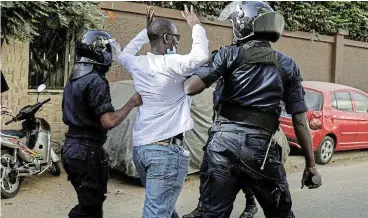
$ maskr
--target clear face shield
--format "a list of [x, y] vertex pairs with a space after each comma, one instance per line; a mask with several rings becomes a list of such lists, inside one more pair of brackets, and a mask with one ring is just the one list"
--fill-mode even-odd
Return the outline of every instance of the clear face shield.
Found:
[[[253, 34], [243, 37], [238, 36], [240, 35], [237, 31], [235, 27], [234, 21], [234, 17], [241, 13], [244, 13], [242, 9], [243, 5], [243, 1], [234, 1], [228, 5], [223, 9], [218, 18], [219, 21], [225, 22], [229, 22], [232, 24], [233, 30], [233, 37], [234, 35], [233, 43], [234, 43], [239, 40], [243, 40], [253, 35]], [[247, 16], [246, 14], [243, 15]]]
[[241, 10], [242, 6], [242, 1], [234, 1], [225, 7], [220, 14], [218, 18], [218, 20], [223, 22], [227, 20], [231, 19], [234, 14], [235, 13], [237, 13]]
[[122, 51], [121, 52], [121, 47], [119, 43], [114, 39], [109, 39], [108, 42], [111, 46], [112, 50], [112, 59], [115, 63], [116, 62], [118, 61], [118, 57], [119, 55]]

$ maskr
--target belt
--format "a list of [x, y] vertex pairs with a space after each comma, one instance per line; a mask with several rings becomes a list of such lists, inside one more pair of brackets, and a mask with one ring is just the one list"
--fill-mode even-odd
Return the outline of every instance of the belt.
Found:
[[166, 139], [161, 141], [155, 142], [155, 144], [167, 146], [174, 145], [183, 146], [183, 141], [180, 139], [173, 137]]
[[94, 129], [88, 128], [79, 127], [75, 126], [69, 126], [68, 132], [64, 135], [67, 137], [79, 139], [84, 140], [82, 139], [97, 142], [102, 142], [102, 144], [106, 141], [107, 137], [105, 133], [104, 135], [104, 132]]
[[65, 140], [65, 144], [78, 144], [86, 146], [96, 147], [98, 148], [102, 148], [104, 143], [103, 141], [97, 141], [84, 138], [76, 138], [71, 136], [67, 136]]
[[249, 129], [256, 129], [259, 133], [260, 134], [268, 136], [272, 137], [271, 136], [274, 134], [268, 130], [266, 130], [263, 128], [255, 128], [254, 126], [250, 126], [246, 124], [242, 123], [237, 123], [231, 122], [232, 123], [222, 122], [218, 124], [220, 125], [213, 125], [211, 129], [211, 132], [226, 132], [241, 133], [249, 131]]
[[261, 127], [270, 131], [274, 134], [276, 132], [279, 126], [279, 123], [278, 116], [270, 113], [264, 112], [258, 110], [233, 106], [226, 106], [228, 107], [223, 107], [220, 112], [220, 115], [227, 119], [231, 121], [240, 122], [246, 125], [257, 127]]

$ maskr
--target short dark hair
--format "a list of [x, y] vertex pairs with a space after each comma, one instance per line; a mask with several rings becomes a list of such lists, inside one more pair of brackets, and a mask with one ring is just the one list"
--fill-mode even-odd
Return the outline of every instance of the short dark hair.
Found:
[[147, 30], [147, 34], [150, 41], [154, 41], [160, 39], [166, 33], [172, 33], [172, 28], [176, 26], [169, 20], [167, 19], [163, 19], [159, 18], [161, 19], [155, 19], [150, 25]]

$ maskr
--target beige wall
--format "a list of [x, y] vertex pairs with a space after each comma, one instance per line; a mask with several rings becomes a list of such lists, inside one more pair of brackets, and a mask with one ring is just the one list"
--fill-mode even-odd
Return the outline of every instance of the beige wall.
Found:
[[[339, 57], [337, 59], [336, 48], [336, 37], [326, 36], [321, 36], [317, 37], [309, 33], [297, 32], [285, 32], [281, 40], [274, 45], [274, 47], [292, 57], [299, 65], [304, 80], [317, 80], [329, 82], [337, 82], [358, 88], [368, 92], [368, 43], [358, 42], [347, 40], [341, 40], [345, 45], [338, 45], [343, 49], [337, 49]], [[31, 104], [35, 102], [37, 96], [34, 92], [27, 90], [28, 80], [29, 48], [28, 43], [14, 43], [3, 45], [1, 59], [2, 65], [2, 69], [9, 83], [10, 91], [9, 95], [11, 108], [15, 112], [27, 104]], [[125, 2], [104, 2], [101, 6], [102, 10], [108, 9], [113, 10], [116, 20], [106, 22], [104, 28], [124, 46], [140, 31], [145, 27], [145, 5]], [[54, 133], [53, 137], [57, 141], [62, 138], [66, 128], [62, 122], [61, 115], [61, 107], [62, 91], [53, 90], [42, 94], [40, 98], [44, 99], [49, 97], [53, 100], [37, 115], [44, 117], [51, 123]], [[227, 25], [214, 21], [209, 20], [205, 18], [200, 18], [206, 29], [210, 44], [210, 51], [217, 49], [224, 45], [230, 44], [232, 39], [231, 28]], [[177, 25], [179, 32], [182, 36], [179, 49], [179, 53], [183, 54], [189, 52], [191, 47], [191, 37], [190, 30], [186, 22], [182, 19], [179, 11], [154, 7], [155, 13], [157, 17], [163, 17], [171, 19]], [[109, 81], [112, 82], [132, 78], [120, 67], [114, 64], [108, 76]], [[341, 66], [342, 75], [338, 77], [334, 78], [335, 66]], [[150, 45], [146, 45], [140, 53], [144, 53], [148, 51]], [[5, 128], [19, 128], [19, 125], [14, 124]], [[341, 60], [344, 62], [335, 64], [335, 60]], [[5, 120], [2, 116], [2, 129]]]
[[352, 86], [356, 88], [360, 89], [368, 93], [368, 45], [366, 48], [360, 47], [344, 46], [344, 60], [342, 80], [341, 83], [345, 85]]
[[325, 64], [332, 62], [333, 50], [333, 43], [313, 41], [313, 42], [309, 40], [287, 36], [282, 38], [274, 47], [288, 55], [294, 59], [299, 66], [304, 80], [316, 80], [320, 81], [331, 82], [331, 64]]

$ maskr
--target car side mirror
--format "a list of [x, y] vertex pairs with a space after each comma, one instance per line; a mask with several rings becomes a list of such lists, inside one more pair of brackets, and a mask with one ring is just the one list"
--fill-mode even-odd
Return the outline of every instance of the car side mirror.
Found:
[[38, 94], [37, 97], [37, 101], [38, 103], [39, 95], [39, 94], [45, 90], [46, 89], [46, 85], [44, 84], [42, 84], [38, 86], [37, 89]]

